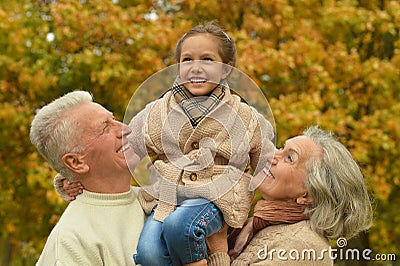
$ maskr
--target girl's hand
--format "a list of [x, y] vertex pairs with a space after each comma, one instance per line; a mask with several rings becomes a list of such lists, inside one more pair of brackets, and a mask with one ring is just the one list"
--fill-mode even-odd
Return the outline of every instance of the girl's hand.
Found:
[[232, 260], [238, 257], [239, 255], [243, 250], [245, 246], [249, 243], [253, 236], [253, 217], [249, 217], [251, 218], [248, 218], [240, 232], [236, 238], [235, 244], [233, 249], [229, 250], [229, 254]]
[[228, 253], [228, 243], [227, 239], [228, 235], [228, 230], [229, 226], [225, 223], [222, 229], [218, 232], [206, 238], [206, 243], [208, 248], [208, 252], [210, 255], [219, 252]]
[[68, 196], [70, 197], [70, 201], [72, 201], [76, 199], [76, 196], [82, 193], [84, 188], [80, 182], [79, 181], [75, 182], [71, 182], [66, 179], [64, 179], [63, 184], [63, 188]]

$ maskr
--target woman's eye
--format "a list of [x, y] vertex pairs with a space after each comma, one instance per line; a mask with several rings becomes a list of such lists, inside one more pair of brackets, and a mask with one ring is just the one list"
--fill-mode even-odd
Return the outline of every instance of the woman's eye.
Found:
[[289, 162], [293, 162], [293, 157], [290, 155], [288, 155], [287, 158]]

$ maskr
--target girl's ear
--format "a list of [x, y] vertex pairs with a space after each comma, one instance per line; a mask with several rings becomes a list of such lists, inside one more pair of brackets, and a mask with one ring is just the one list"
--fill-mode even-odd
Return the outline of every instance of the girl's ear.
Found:
[[68, 153], [64, 155], [63, 154], [62, 160], [64, 164], [65, 165], [72, 171], [79, 174], [83, 174], [88, 172], [89, 170], [89, 166], [81, 155], [76, 153]]
[[303, 205], [308, 205], [312, 203], [312, 199], [310, 195], [306, 192], [301, 196], [296, 199], [296, 201], [297, 203]]

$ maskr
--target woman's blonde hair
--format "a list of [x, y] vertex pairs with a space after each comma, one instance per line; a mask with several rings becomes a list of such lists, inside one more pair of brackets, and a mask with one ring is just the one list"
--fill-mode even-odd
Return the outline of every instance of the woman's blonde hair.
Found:
[[304, 136], [308, 137], [323, 149], [323, 157], [312, 157], [307, 164], [308, 173], [306, 179], [306, 187], [313, 201], [312, 205], [308, 208], [308, 212], [312, 229], [318, 233], [330, 239], [335, 239], [340, 237], [344, 237], [348, 239], [369, 228], [372, 223], [372, 210], [371, 201], [365, 184], [363, 175], [358, 165], [346, 147], [342, 144], [331, 134], [327, 133], [315, 126], [307, 129], [303, 132]]

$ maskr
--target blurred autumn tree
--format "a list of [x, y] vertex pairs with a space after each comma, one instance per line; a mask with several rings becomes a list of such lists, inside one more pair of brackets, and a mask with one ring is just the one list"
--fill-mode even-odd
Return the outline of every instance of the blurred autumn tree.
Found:
[[66, 205], [54, 191], [52, 184], [53, 172], [28, 141], [29, 126], [36, 109], [57, 97], [75, 89], [83, 89], [93, 92], [96, 100], [115, 112], [117, 119], [122, 119], [126, 105], [136, 88], [150, 75], [174, 63], [173, 54], [176, 42], [183, 33], [194, 25], [205, 20], [218, 19], [236, 41], [238, 50], [238, 68], [253, 78], [268, 98], [276, 120], [279, 144], [288, 137], [298, 134], [310, 124], [320, 124], [322, 128], [335, 132], [360, 163], [373, 196], [375, 209], [374, 225], [368, 235], [370, 248], [379, 253], [395, 253], [400, 257], [400, 224], [400, 150], [397, 146], [400, 136], [400, 2], [385, 0], [304, 0], [298, 1], [282, 0], [226, 1], [204, 0], [143, 1], [139, 0], [72, 0], [10, 1], [0, 0], [0, 239], [1, 265], [31, 265], [37, 258], [51, 229], [55, 224]]

